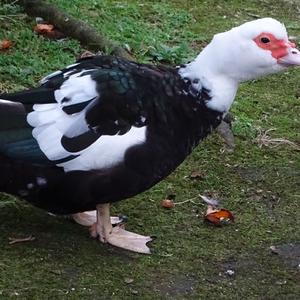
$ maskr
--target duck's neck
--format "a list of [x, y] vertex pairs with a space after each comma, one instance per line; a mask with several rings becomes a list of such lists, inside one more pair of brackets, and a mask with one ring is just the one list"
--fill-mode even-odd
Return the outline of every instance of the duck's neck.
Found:
[[214, 52], [210, 44], [196, 57], [195, 60], [179, 69], [179, 73], [183, 79], [188, 79], [198, 85], [195, 87], [200, 89], [203, 87], [210, 91], [209, 94], [211, 98], [206, 104], [208, 108], [215, 110], [220, 112], [227, 113], [231, 106], [236, 94], [239, 85], [237, 80], [235, 80], [228, 76], [226, 76], [226, 72], [221, 71], [222, 67], [218, 61], [214, 59]]

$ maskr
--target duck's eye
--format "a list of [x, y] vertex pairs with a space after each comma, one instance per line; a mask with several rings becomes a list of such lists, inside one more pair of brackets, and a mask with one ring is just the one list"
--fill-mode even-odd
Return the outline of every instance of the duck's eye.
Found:
[[266, 44], [270, 42], [270, 39], [266, 37], [262, 37], [261, 40], [262, 43]]

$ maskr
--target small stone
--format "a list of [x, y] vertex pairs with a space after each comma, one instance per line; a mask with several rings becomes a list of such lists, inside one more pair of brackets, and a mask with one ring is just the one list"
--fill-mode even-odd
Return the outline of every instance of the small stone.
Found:
[[234, 272], [236, 271], [229, 269], [225, 271], [225, 275], [232, 276], [236, 273]]
[[164, 199], [163, 201], [162, 199], [161, 206], [167, 209], [170, 209], [174, 207], [174, 203], [173, 200], [168, 199]]

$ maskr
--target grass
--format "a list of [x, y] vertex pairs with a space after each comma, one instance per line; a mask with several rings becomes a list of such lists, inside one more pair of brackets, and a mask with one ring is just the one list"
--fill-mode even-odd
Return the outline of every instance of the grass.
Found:
[[[233, 154], [222, 153], [223, 141], [216, 135], [212, 135], [198, 147], [188, 159], [168, 178], [148, 191], [132, 199], [114, 205], [113, 212], [129, 215], [128, 228], [141, 233], [154, 234], [158, 237], [152, 244], [154, 252], [150, 257], [119, 250], [90, 239], [87, 230], [70, 222], [64, 218], [55, 218], [21, 201], [6, 195], [1, 195], [0, 210], [0, 299], [135, 299], [300, 299], [299, 269], [289, 266], [289, 260], [272, 254], [269, 247], [276, 244], [299, 243], [299, 181], [300, 177], [299, 152], [287, 145], [260, 148], [255, 141], [258, 133], [257, 128], [264, 130], [277, 128], [269, 134], [274, 138], [284, 138], [299, 144], [300, 106], [296, 95], [299, 91], [300, 72], [296, 69], [282, 74], [243, 84], [240, 89], [232, 110], [237, 119], [233, 126], [236, 137], [236, 148]], [[86, 21], [112, 39], [130, 47], [139, 61], [159, 61], [177, 64], [189, 60], [210, 40], [214, 33], [222, 31], [258, 16], [273, 16], [285, 22], [291, 35], [300, 37], [299, 13], [292, 1], [243, 1], [237, 0], [219, 1], [181, 0], [161, 1], [56, 0], [52, 2], [76, 17]], [[34, 22], [25, 16], [16, 5], [3, 5], [0, 9], [0, 39], [7, 38], [14, 42], [14, 47], [9, 52], [0, 54], [0, 90], [10, 91], [32, 86], [44, 75], [74, 61], [83, 49], [75, 40], [66, 40], [59, 42], [48, 41], [32, 33]], [[223, 206], [234, 212], [237, 222], [230, 226], [218, 228], [203, 224], [202, 217], [206, 206], [189, 202], [169, 210], [161, 209], [160, 202], [171, 190], [176, 191], [176, 202], [192, 198], [199, 194], [213, 194], [223, 201]], [[31, 234], [36, 237], [36, 241], [9, 246], [8, 237], [23, 237]], [[205, 176], [200, 180], [191, 180], [184, 178], [196, 170], [200, 170]], [[228, 276], [227, 270], [234, 270], [234, 276]], [[126, 278], [133, 278], [132, 284], [125, 283]]]

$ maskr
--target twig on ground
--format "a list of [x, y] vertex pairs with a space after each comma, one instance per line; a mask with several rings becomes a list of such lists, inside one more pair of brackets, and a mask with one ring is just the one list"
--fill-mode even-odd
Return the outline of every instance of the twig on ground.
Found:
[[17, 238], [9, 237], [9, 243], [10, 245], [18, 243], [27, 242], [34, 241], [35, 239], [35, 237], [31, 235], [30, 236], [23, 238]]
[[271, 128], [267, 130], [263, 130], [259, 128], [258, 131], [259, 133], [255, 141], [261, 149], [264, 146], [273, 148], [277, 147], [281, 145], [287, 145], [291, 146], [297, 150], [299, 151], [300, 150], [300, 146], [297, 144], [296, 143], [284, 138], [271, 138], [269, 134], [271, 131], [275, 131], [276, 130], [275, 128]]
[[183, 201], [179, 202], [175, 202], [174, 205], [180, 205], [190, 202], [194, 204], [198, 204], [200, 203], [195, 203], [193, 200], [199, 199], [200, 195], [197, 195], [197, 196]]

